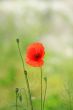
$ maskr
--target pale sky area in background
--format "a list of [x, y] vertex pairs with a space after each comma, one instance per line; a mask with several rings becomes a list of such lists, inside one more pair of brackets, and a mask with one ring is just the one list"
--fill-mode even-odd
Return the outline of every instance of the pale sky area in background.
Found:
[[[73, 2], [72, 0], [68, 1], [70, 0], [60, 0], [62, 1], [58, 0], [54, 1], [54, 0], [51, 2], [52, 1], [47, 2], [41, 1], [38, 2], [37, 0], [32, 1], [32, 0], [31, 1], [27, 0], [28, 1], [5, 1], [0, 3], [0, 10], [5, 12], [6, 13], [11, 13], [11, 12], [18, 16], [18, 15], [22, 15], [23, 13], [23, 9], [25, 13], [25, 10], [26, 12], [28, 7], [33, 8], [41, 12], [43, 12], [47, 10], [47, 9], [51, 9], [57, 12], [58, 10], [58, 12], [60, 11], [66, 14], [72, 23], [73, 21]], [[66, 34], [67, 29], [66, 31], [64, 28], [64, 32], [60, 34], [62, 35], [59, 36], [59, 38], [54, 37], [56, 36], [50, 35], [49, 36], [49, 32], [48, 35], [42, 35], [44, 36], [48, 36], [50, 37], [44, 37], [42, 38], [42, 42], [44, 42], [47, 47], [47, 44], [49, 48], [50, 47], [55, 50], [55, 51], [60, 52], [69, 57], [73, 56], [73, 48], [69, 46], [68, 45], [69, 41], [71, 41], [71, 38], [73, 40], [72, 36], [67, 32]], [[58, 20], [56, 21], [57, 23], [58, 26], [60, 21], [59, 22]]]
[[31, 1], [33, 0], [29, 1], [28, 0], [26, 1], [8, 1], [0, 2], [0, 9], [1, 9], [5, 11], [12, 11], [21, 12], [19, 11], [23, 9], [24, 6], [26, 9], [27, 5], [28, 7], [32, 7], [37, 9], [41, 11], [42, 10], [46, 10], [48, 8], [52, 8], [54, 10], [58, 10], [69, 11], [70, 8], [67, 7], [70, 7], [72, 4], [71, 5], [67, 3], [69, 2], [61, 1], [54, 1], [52, 2], [48, 1], [50, 2], [39, 1], [39, 2], [35, 0], [36, 1]]

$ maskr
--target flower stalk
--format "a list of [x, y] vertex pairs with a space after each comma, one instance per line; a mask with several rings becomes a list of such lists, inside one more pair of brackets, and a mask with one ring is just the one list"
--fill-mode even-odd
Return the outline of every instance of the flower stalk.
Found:
[[27, 94], [25, 88], [21, 88], [20, 92], [22, 90], [24, 90], [26, 99], [27, 100], [26, 104], [27, 106], [27, 110], [28, 108], [28, 99]]
[[44, 77], [45, 85], [45, 90], [43, 102], [43, 110], [44, 110], [45, 104], [46, 95], [47, 89], [47, 79], [48, 78]]
[[22, 61], [24, 74], [25, 76], [26, 83], [28, 91], [29, 98], [31, 110], [33, 110], [33, 108], [31, 96], [30, 88], [28, 79], [27, 72], [25, 69], [25, 67], [23, 59], [20, 48], [19, 43], [19, 39], [16, 39], [17, 43], [20, 56]]
[[41, 110], [43, 110], [43, 98], [42, 95], [43, 97], [42, 90], [42, 77], [43, 79], [42, 71], [42, 67], [40, 68], [41, 70]]
[[16, 91], [16, 110], [18, 110], [18, 95], [19, 89], [17, 87], [15, 93]]

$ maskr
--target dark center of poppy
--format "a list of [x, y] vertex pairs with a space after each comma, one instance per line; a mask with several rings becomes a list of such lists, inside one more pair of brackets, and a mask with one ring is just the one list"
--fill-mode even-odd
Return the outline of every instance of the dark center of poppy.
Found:
[[35, 54], [34, 58], [35, 56], [35, 60], [38, 60], [40, 58], [40, 54]]

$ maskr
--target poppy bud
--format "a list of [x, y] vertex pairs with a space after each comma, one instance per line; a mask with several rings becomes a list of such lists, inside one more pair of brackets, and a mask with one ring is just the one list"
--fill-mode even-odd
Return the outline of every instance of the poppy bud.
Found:
[[27, 71], [26, 70], [24, 71], [25, 75], [27, 75]]
[[16, 93], [18, 93], [19, 89], [20, 88], [16, 88]]
[[44, 77], [44, 80], [47, 81], [47, 77]]
[[19, 43], [19, 38], [16, 39], [17, 43]]

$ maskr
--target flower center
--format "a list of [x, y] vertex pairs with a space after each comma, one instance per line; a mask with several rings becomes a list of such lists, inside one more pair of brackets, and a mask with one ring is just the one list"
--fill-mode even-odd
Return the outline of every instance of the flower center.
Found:
[[38, 60], [40, 58], [40, 54], [35, 54], [34, 58], [35, 56], [35, 60]]

